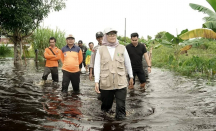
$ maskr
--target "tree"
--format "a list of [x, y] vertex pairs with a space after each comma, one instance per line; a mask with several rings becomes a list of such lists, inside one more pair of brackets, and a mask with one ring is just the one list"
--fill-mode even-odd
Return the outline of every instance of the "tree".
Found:
[[28, 37], [32, 35], [33, 31], [37, 28], [44, 18], [48, 16], [48, 14], [52, 11], [58, 11], [66, 7], [65, 6], [64, 0], [1, 0], [0, 3], [0, 17], [1, 29], [2, 35], [3, 35], [9, 38], [14, 44], [14, 64], [18, 64], [21, 62], [22, 50], [22, 41]]
[[184, 29], [186, 30], [182, 30], [180, 34], [176, 36], [173, 35], [168, 32], [166, 32], [164, 38], [166, 39], [156, 39], [156, 41], [160, 43], [160, 44], [156, 46], [157, 48], [161, 46], [159, 45], [161, 45], [173, 48], [175, 50], [174, 54], [177, 61], [182, 50], [183, 51], [188, 50], [192, 47], [188, 48], [189, 46], [184, 47], [180, 49], [179, 44], [179, 43], [183, 42], [183, 40], [180, 36], [183, 34], [187, 33], [188, 31], [188, 29]]
[[189, 4], [192, 9], [197, 10], [200, 12], [202, 12], [208, 15], [208, 16], [203, 18], [205, 22], [203, 25], [203, 28], [207, 28], [212, 29], [215, 33], [216, 31], [216, 0], [206, 0], [211, 6], [214, 10], [213, 12], [212, 10], [205, 7], [201, 5], [191, 3]]
[[147, 40], [151, 40], [152, 38], [152, 37], [148, 35], [147, 38]]
[[160, 32], [155, 35], [155, 39], [160, 39], [164, 37], [166, 32], [167, 31], [162, 31]]
[[193, 38], [199, 38], [199, 37], [211, 39], [216, 39], [216, 33], [213, 31], [209, 29], [194, 29], [196, 30], [192, 30], [181, 35], [180, 36], [181, 39], [186, 40]]
[[32, 36], [31, 35], [31, 39], [33, 39], [32, 44], [33, 49], [36, 50], [36, 49], [38, 50], [38, 54], [43, 57], [44, 50], [49, 46], [49, 39], [51, 36], [56, 38], [56, 46], [61, 49], [62, 47], [66, 45], [66, 43], [65, 32], [58, 29], [58, 28], [55, 30], [53, 30], [47, 27], [38, 27], [34, 32]]

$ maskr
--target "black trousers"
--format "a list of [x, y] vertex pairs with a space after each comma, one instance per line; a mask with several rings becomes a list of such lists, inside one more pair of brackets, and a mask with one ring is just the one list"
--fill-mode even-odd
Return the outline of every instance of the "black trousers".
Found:
[[46, 67], [45, 66], [44, 71], [42, 78], [43, 80], [47, 80], [49, 74], [51, 73], [52, 77], [52, 79], [54, 82], [58, 82], [59, 81], [58, 76], [58, 67]]
[[80, 70], [82, 67], [82, 63], [84, 66], [85, 67], [86, 67], [85, 60], [85, 53], [83, 56], [83, 60], [81, 64], [79, 66]]
[[127, 90], [126, 86], [125, 88], [121, 89], [111, 90], [100, 90], [101, 92], [101, 102], [102, 100], [101, 110], [105, 111], [105, 112], [109, 111], [112, 107], [114, 98], [116, 98], [116, 116], [114, 117], [118, 118], [122, 118], [126, 117], [125, 105]]
[[71, 81], [72, 84], [73, 90], [75, 92], [79, 92], [80, 75], [80, 72], [73, 73], [65, 71], [66, 70], [62, 70], [63, 74], [62, 87], [62, 92], [66, 92], [68, 91], [68, 87]]
[[135, 86], [135, 77], [138, 76], [138, 78], [141, 84], [146, 82], [146, 78], [145, 73], [143, 69], [144, 68], [139, 68], [141, 69], [133, 69], [133, 74], [134, 80], [133, 78], [134, 84]]

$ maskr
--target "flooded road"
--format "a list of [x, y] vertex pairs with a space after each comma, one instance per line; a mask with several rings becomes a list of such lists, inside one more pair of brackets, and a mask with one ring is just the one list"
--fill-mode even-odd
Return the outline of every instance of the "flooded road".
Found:
[[[135, 90], [130, 91], [128, 90], [126, 107], [127, 111], [127, 119], [122, 121], [117, 121], [111, 116], [104, 115], [100, 109], [101, 102], [97, 100], [97, 96], [94, 90], [94, 82], [88, 80], [88, 75], [84, 74], [81, 75], [81, 84], [80, 82], [81, 93], [77, 95], [71, 92], [72, 88], [70, 83], [69, 90], [70, 94], [68, 97], [63, 99], [60, 94], [62, 77], [62, 73], [59, 68], [60, 82], [60, 87], [52, 87], [50, 83], [46, 83], [45, 87], [35, 85], [40, 81], [43, 71], [43, 67], [41, 66], [37, 69], [33, 60], [28, 60], [28, 67], [13, 68], [13, 60], [7, 59], [0, 59], [0, 131], [15, 130], [19, 131], [30, 130], [39, 130], [84, 131], [178, 131], [216, 131], [216, 81], [212, 81], [212, 82], [201, 79], [191, 79], [186, 77], [178, 76], [171, 72], [164, 70], [153, 68], [148, 80], [146, 92], [138, 89], [139, 85], [135, 85]], [[114, 102], [113, 110], [115, 110], [115, 104]], [[50, 75], [48, 79], [51, 79]]]

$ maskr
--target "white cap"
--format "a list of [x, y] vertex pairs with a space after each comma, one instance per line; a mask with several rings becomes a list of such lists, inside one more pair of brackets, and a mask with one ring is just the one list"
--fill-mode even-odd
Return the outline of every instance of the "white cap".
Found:
[[115, 29], [111, 28], [107, 28], [104, 30], [104, 34], [106, 34], [112, 31], [116, 32], [117, 34], [117, 31]]

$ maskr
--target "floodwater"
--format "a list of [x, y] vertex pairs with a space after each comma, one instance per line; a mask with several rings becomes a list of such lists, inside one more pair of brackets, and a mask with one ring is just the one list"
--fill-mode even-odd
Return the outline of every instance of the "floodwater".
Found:
[[[39, 81], [43, 72], [43, 67], [41, 66], [37, 69], [33, 60], [28, 60], [28, 66], [14, 68], [12, 59], [0, 59], [0, 131], [6, 131], [8, 130], [15, 131], [35, 130], [40, 131], [44, 130], [65, 131], [203, 131], [216, 131], [216, 81], [208, 81], [201, 79], [192, 79], [176, 75], [174, 73], [164, 70], [153, 68], [148, 80], [146, 91], [140, 90], [139, 85], [135, 85], [135, 90], [128, 91], [126, 109], [127, 107], [127, 120], [117, 121], [111, 116], [104, 115], [100, 109], [101, 102], [97, 100], [97, 96], [94, 90], [94, 82], [88, 80], [88, 75], [84, 74], [81, 75], [81, 84], [80, 82], [81, 94], [71, 94], [66, 98], [62, 98], [60, 94], [62, 77], [62, 73], [59, 68], [60, 80], [60, 87], [52, 87], [50, 83], [46, 83], [45, 87], [37, 86], [36, 85]], [[70, 84], [69, 90], [70, 93], [72, 89]], [[113, 110], [115, 110], [115, 104], [114, 102]]]

